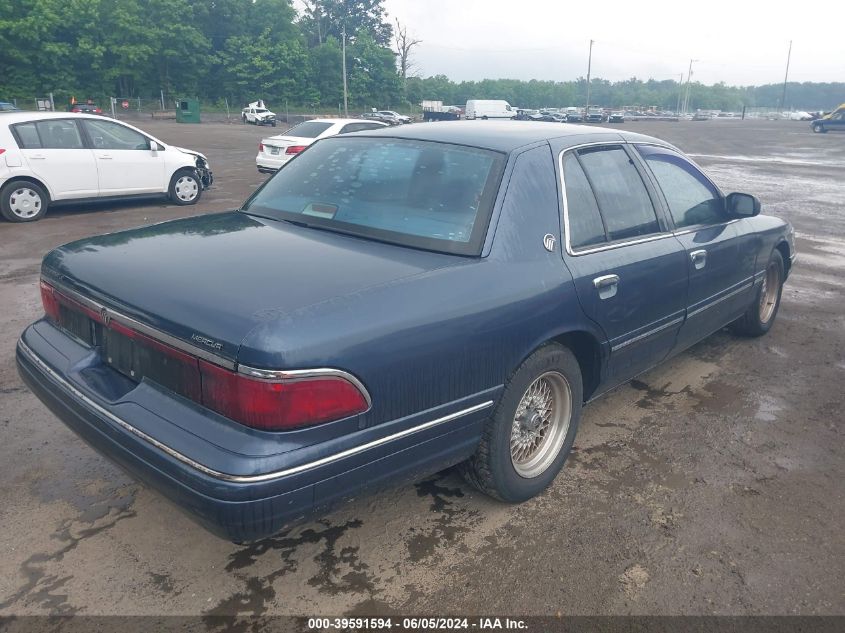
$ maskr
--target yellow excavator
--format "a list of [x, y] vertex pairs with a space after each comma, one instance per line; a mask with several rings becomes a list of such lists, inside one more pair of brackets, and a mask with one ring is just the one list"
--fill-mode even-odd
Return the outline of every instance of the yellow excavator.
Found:
[[813, 132], [820, 133], [824, 133], [833, 130], [840, 130], [845, 131], [845, 102], [833, 110], [817, 120], [812, 121], [811, 125]]

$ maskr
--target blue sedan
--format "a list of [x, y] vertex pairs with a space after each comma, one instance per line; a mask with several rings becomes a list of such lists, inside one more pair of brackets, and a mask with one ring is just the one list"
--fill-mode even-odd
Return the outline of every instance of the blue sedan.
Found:
[[26, 384], [57, 416], [95, 448], [191, 512], [206, 526], [237, 543], [261, 538], [363, 491], [412, 479], [456, 463], [477, 488], [505, 502], [521, 502], [543, 491], [556, 477], [571, 450], [584, 404], [727, 325], [746, 336], [764, 335], [774, 324], [783, 287], [796, 253], [790, 224], [761, 214], [759, 200], [743, 192], [726, 195], [679, 150], [655, 138], [619, 131], [539, 122], [435, 123], [321, 139], [272, 177], [236, 211], [169, 222], [70, 243], [47, 254], [42, 264], [41, 293], [46, 315], [24, 331], [17, 347], [17, 364]]

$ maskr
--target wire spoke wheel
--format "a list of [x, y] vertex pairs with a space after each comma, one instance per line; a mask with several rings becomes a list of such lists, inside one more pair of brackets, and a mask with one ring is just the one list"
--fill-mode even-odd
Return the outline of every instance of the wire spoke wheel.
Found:
[[779, 268], [775, 262], [770, 262], [763, 280], [760, 296], [759, 316], [760, 322], [764, 324], [769, 322], [773, 315], [777, 304], [780, 284], [779, 273]]
[[9, 200], [9, 208], [14, 215], [23, 219], [29, 219], [39, 214], [42, 208], [43, 203], [40, 194], [36, 191], [28, 187], [22, 187], [12, 191]]
[[531, 383], [524, 393], [517, 406], [512, 425], [510, 443], [512, 464], [518, 475], [524, 478], [534, 478], [544, 473], [555, 460], [567, 436], [572, 415], [572, 393], [569, 383], [560, 372], [550, 371], [543, 374]]

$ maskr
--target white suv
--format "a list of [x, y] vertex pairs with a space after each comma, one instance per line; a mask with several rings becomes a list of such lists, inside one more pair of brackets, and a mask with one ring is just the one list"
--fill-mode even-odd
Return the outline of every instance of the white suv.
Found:
[[195, 204], [200, 198], [202, 191], [211, 185], [213, 178], [206, 157], [197, 152], [169, 145], [130, 125], [101, 116], [71, 113], [39, 112], [5, 112], [0, 115], [0, 215], [11, 222], [35, 221], [43, 217], [50, 205], [61, 202], [165, 194], [177, 205]]

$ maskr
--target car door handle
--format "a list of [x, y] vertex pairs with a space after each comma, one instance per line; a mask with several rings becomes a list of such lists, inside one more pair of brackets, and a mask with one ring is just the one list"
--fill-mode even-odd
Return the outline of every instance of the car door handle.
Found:
[[32, 155], [28, 158], [35, 160], [46, 160], [46, 156], [42, 155]]
[[598, 277], [593, 279], [593, 285], [598, 290], [599, 298], [603, 300], [609, 299], [616, 295], [618, 290], [619, 276], [615, 274], [611, 274]]
[[104, 155], [100, 155], [97, 157], [101, 160], [111, 160], [114, 158], [110, 155], [102, 154]]
[[706, 266], [707, 256], [707, 251], [702, 249], [690, 252], [690, 257], [693, 264], [698, 271]]

